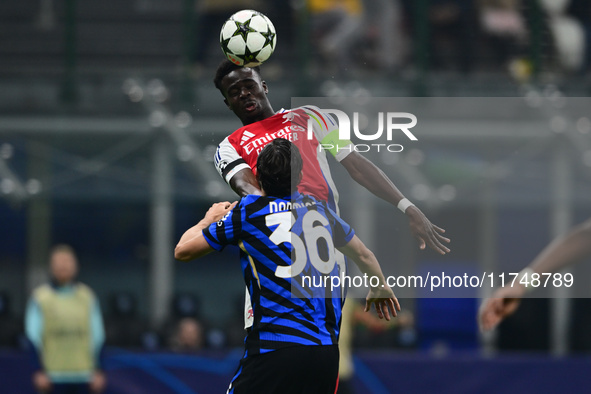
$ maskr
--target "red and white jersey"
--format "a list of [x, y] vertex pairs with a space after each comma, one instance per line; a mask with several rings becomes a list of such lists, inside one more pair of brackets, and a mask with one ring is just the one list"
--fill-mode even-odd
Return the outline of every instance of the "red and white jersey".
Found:
[[[338, 213], [338, 193], [331, 176], [325, 151], [329, 150], [333, 154], [337, 161], [341, 161], [351, 152], [350, 141], [338, 141], [338, 126], [332, 117], [313, 106], [306, 106], [290, 110], [282, 110], [269, 118], [242, 127], [223, 140], [218, 147], [214, 159], [215, 167], [228, 184], [233, 176], [242, 169], [250, 168], [256, 176], [256, 164], [259, 153], [268, 143], [277, 138], [284, 138], [289, 140], [299, 148], [303, 161], [302, 180], [298, 187], [298, 191], [303, 194], [309, 194], [319, 199], [327, 201], [330, 207]], [[308, 119], [312, 122], [313, 136], [309, 140], [307, 135]], [[327, 146], [338, 147], [338, 149], [319, 149], [320, 144]]]

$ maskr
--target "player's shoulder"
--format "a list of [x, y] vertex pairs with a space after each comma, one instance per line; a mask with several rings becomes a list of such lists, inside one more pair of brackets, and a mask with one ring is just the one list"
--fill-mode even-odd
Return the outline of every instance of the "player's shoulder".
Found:
[[286, 110], [283, 111], [284, 116], [288, 116], [292, 117], [297, 116], [309, 117], [319, 113], [322, 111], [317, 107], [312, 105], [306, 105], [304, 106], [296, 107]]
[[312, 195], [296, 193], [292, 197], [292, 209], [299, 211], [304, 210], [308, 210], [312, 209], [317, 210], [319, 206], [323, 210], [327, 207], [324, 201], [316, 198]]
[[247, 195], [242, 197], [239, 201], [238, 207], [239, 206], [241, 208], [245, 207], [259, 200], [262, 196], [258, 195], [250, 194], [252, 195]]
[[50, 296], [53, 291], [52, 285], [48, 284], [42, 284], [34, 289], [32, 294], [34, 299], [38, 301], [39, 302], [43, 301], [44, 299]]
[[253, 204], [260, 205], [267, 205], [273, 202], [282, 201], [289, 201], [289, 199], [284, 199], [276, 197], [271, 196], [251, 195], [243, 196], [239, 202], [239, 207], [245, 207]]
[[314, 124], [318, 124], [323, 129], [331, 130], [337, 125], [333, 117], [328, 113], [324, 110], [316, 106], [312, 105], [305, 105], [294, 110], [296, 110], [303, 114], [307, 117], [315, 120]]
[[293, 109], [290, 111], [295, 111], [299, 113], [306, 114], [307, 116], [316, 117], [323, 117], [328, 116], [325, 111], [320, 108], [319, 107], [314, 105], [309, 104], [307, 105], [301, 106]]
[[87, 285], [81, 282], [77, 282], [75, 285], [76, 287], [76, 291], [80, 293], [82, 296], [90, 298], [94, 298], [94, 291]]

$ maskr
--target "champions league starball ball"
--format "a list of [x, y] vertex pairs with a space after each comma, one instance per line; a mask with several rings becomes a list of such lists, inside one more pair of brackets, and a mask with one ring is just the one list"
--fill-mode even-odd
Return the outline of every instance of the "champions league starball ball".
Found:
[[254, 67], [259, 65], [268, 59], [275, 50], [277, 38], [275, 27], [268, 17], [258, 11], [252, 10], [241, 10], [232, 15], [223, 25], [220, 34], [220, 42], [222, 50], [227, 58], [235, 64], [241, 66], [250, 67]]

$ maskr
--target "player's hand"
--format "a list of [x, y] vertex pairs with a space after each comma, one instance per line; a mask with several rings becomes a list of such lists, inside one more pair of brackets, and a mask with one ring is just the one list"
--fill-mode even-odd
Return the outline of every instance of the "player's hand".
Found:
[[521, 303], [521, 299], [525, 293], [525, 288], [519, 284], [514, 287], [510, 287], [510, 286], [497, 289], [490, 298], [486, 299], [482, 304], [479, 311], [478, 320], [481, 331], [488, 331], [494, 328], [503, 320], [515, 312]]
[[437, 252], [443, 255], [451, 251], [450, 249], [441, 242], [450, 243], [450, 239], [443, 236], [445, 230], [431, 223], [428, 219], [422, 212], [422, 211], [415, 206], [411, 206], [406, 209], [406, 213], [409, 218], [410, 229], [413, 236], [419, 240], [420, 249], [423, 250], [428, 246]]
[[100, 371], [95, 371], [89, 384], [90, 391], [93, 393], [100, 393], [104, 391], [106, 387], [106, 377], [104, 373]]
[[388, 322], [393, 317], [397, 317], [397, 311], [400, 311], [400, 305], [398, 300], [391, 289], [387, 286], [382, 287], [371, 288], [366, 298], [366, 302], [364, 310], [365, 312], [369, 312], [371, 310], [371, 306], [374, 305], [377, 315], [381, 319], [385, 318]]
[[52, 384], [48, 376], [45, 372], [41, 371], [36, 371], [33, 375], [33, 384], [36, 390], [40, 392], [41, 393], [49, 393], [52, 387]]
[[233, 209], [238, 202], [236, 201], [232, 203], [225, 201], [226, 202], [221, 202], [213, 204], [209, 209], [206, 214], [204, 218], [207, 222], [212, 223], [216, 222], [222, 219], [227, 213]]

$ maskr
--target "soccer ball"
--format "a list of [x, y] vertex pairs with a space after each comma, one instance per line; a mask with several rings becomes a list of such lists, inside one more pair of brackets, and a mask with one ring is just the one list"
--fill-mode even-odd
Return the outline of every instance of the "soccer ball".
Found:
[[228, 59], [238, 66], [253, 67], [258, 66], [269, 58], [273, 52], [276, 46], [277, 35], [273, 24], [268, 17], [257, 11], [251, 10], [241, 10], [232, 15], [223, 25], [220, 34], [220, 42], [222, 50]]

